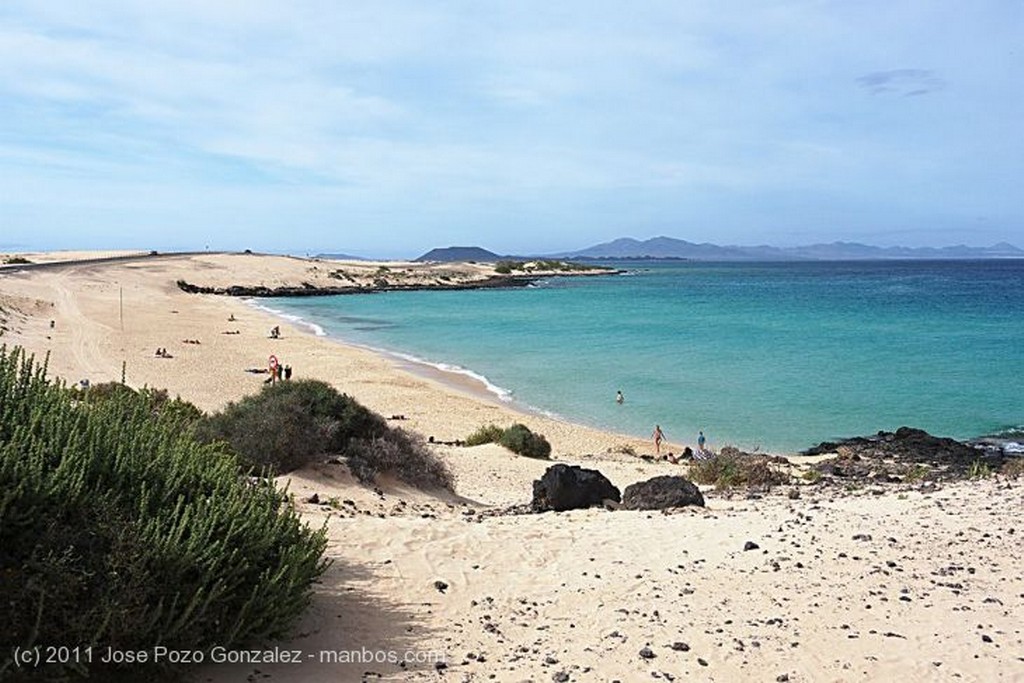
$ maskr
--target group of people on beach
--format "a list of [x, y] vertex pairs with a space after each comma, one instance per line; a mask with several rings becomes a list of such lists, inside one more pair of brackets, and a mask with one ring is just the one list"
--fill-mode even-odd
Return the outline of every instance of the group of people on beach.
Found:
[[[701, 429], [698, 434], [697, 443], [697, 451], [695, 455], [688, 446], [679, 458], [676, 457], [670, 452], [663, 458], [669, 461], [675, 463], [682, 459], [688, 459], [692, 457], [699, 459], [706, 457], [711, 454], [706, 448], [706, 438]], [[655, 455], [660, 458], [662, 457], [660, 451], [662, 442], [666, 439], [660, 425], [656, 424], [651, 436], [653, 440], [655, 449]], [[622, 405], [625, 399], [621, 390], [617, 390], [615, 400], [617, 404]]]
[[[688, 446], [678, 458], [671, 451], [664, 456], [665, 460], [673, 463], [677, 463], [681, 460], [689, 459], [693, 458], [698, 459], [703, 459], [710, 456], [711, 452], [706, 449], [706, 438], [701, 429], [698, 434], [697, 443], [697, 451], [693, 452]], [[655, 448], [655, 454], [657, 458], [662, 458], [660, 451], [661, 445], [666, 438], [660, 426], [656, 424], [652, 436]]]
[[265, 384], [274, 383], [283, 380], [290, 380], [292, 376], [292, 369], [290, 365], [280, 364], [270, 365], [269, 372], [269, 377], [264, 382]]

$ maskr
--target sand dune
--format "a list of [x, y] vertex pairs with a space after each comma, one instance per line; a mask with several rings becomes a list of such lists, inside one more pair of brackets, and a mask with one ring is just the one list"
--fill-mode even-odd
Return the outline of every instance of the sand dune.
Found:
[[[435, 446], [456, 474], [456, 495], [434, 495], [384, 481], [375, 488], [356, 484], [342, 465], [320, 464], [284, 478], [310, 525], [327, 524], [332, 565], [292, 640], [265, 646], [301, 651], [302, 663], [208, 664], [191, 674], [194, 681], [597, 681], [686, 680], [728, 681], [1024, 680], [1024, 530], [1019, 520], [1024, 484], [997, 478], [919, 490], [908, 486], [849, 492], [804, 486], [798, 499], [787, 497], [790, 486], [754, 499], [707, 494], [707, 509], [684, 509], [667, 514], [602, 509], [533, 515], [508, 513], [508, 507], [529, 502], [531, 482], [548, 466], [490, 445], [471, 448]], [[514, 411], [479, 387], [412, 374], [392, 360], [309, 334], [235, 299], [181, 293], [176, 279], [216, 286], [244, 283], [295, 283], [324, 264], [277, 257], [202, 255], [148, 262], [88, 265], [0, 276], [0, 306], [7, 329], [0, 342], [19, 343], [39, 355], [50, 353], [50, 371], [72, 382], [118, 380], [123, 369], [130, 385], [164, 387], [208, 410], [261, 388], [262, 377], [244, 370], [264, 366], [270, 353], [293, 366], [297, 376], [323, 378], [385, 416], [404, 414], [403, 426], [444, 441], [462, 438], [482, 424], [522, 421], [552, 441], [555, 459], [599, 469], [619, 487], [679, 468], [617, 453], [624, 446], [649, 454], [646, 441]], [[344, 660], [389, 655], [417, 659], [405, 663]], [[282, 326], [282, 339], [266, 337], [274, 324]], [[172, 359], [155, 357], [156, 347], [167, 347]]]

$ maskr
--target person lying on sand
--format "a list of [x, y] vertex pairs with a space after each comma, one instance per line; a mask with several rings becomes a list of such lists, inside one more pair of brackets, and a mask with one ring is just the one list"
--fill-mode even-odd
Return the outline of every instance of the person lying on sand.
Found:
[[683, 451], [676, 457], [671, 451], [664, 458], [665, 460], [673, 464], [679, 464], [683, 461], [693, 459], [693, 452], [690, 447], [685, 447]]

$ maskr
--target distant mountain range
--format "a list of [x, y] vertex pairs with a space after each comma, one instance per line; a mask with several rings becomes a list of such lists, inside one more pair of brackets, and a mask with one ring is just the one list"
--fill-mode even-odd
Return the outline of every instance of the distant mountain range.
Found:
[[551, 255], [558, 258], [617, 259], [651, 258], [656, 259], [681, 259], [707, 261], [823, 260], [883, 260], [906, 259], [973, 259], [1024, 258], [1024, 250], [1005, 242], [988, 247], [970, 247], [961, 245], [938, 248], [880, 247], [848, 242], [838, 242], [798, 247], [746, 246], [721, 246], [709, 243], [695, 243], [668, 237], [657, 237], [643, 241], [630, 238], [623, 238], [577, 251]]
[[[711, 243], [696, 243], [674, 238], [661, 236], [641, 241], [631, 238], [621, 238], [576, 251], [539, 255], [501, 255], [478, 246], [455, 246], [433, 249], [414, 260], [418, 262], [473, 262], [491, 263], [503, 260], [560, 259], [587, 259], [602, 260], [625, 259], [674, 259], [700, 261], [782, 261], [911, 260], [1024, 259], [1024, 250], [1006, 242], [1002, 242], [988, 247], [971, 247], [964, 245], [941, 247], [880, 247], [843, 241], [794, 247], [716, 245]], [[362, 257], [338, 253], [322, 253], [319, 258], [342, 260], [370, 260]]]

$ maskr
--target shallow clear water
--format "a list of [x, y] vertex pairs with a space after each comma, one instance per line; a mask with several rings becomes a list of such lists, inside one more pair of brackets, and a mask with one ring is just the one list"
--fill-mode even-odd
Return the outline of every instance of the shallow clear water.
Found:
[[[331, 337], [413, 355], [431, 363], [455, 365], [482, 375], [520, 403], [579, 422], [646, 437], [659, 422], [669, 439], [692, 443], [701, 428], [715, 447], [729, 443], [775, 451], [798, 451], [822, 440], [911, 425], [942, 435], [969, 438], [1024, 425], [1021, 383], [1024, 372], [1024, 261], [974, 262], [766, 263], [756, 264], [632, 262], [613, 264], [629, 270], [629, 275], [550, 279], [530, 288], [449, 292], [429, 291], [315, 298], [275, 299], [264, 303], [320, 325]], [[620, 388], [627, 399], [620, 406], [613, 399]]]

